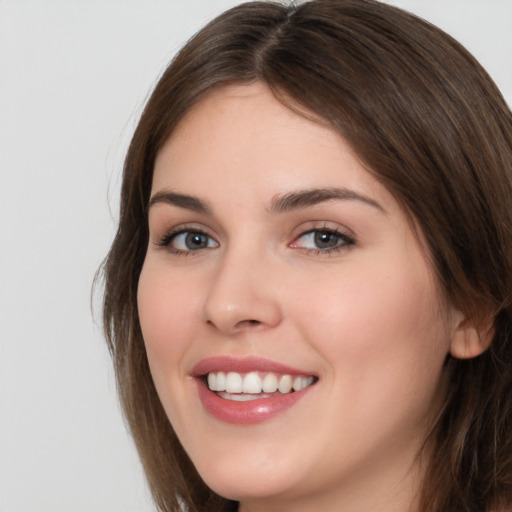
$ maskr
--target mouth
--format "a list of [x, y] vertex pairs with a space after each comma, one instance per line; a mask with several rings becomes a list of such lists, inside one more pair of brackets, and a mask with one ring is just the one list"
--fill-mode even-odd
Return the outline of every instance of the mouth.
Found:
[[205, 383], [210, 391], [214, 392], [223, 399], [235, 401], [247, 401], [271, 398], [280, 395], [284, 395], [300, 391], [310, 386], [314, 383], [316, 378], [310, 375], [301, 375], [281, 374], [273, 372], [266, 372], [252, 371], [244, 374], [232, 371], [229, 372], [219, 371], [217, 372], [211, 372], [204, 376]]
[[316, 375], [289, 367], [266, 359], [253, 358], [237, 359], [229, 357], [217, 357], [203, 360], [194, 368], [193, 375], [197, 384], [198, 396], [206, 412], [222, 422], [241, 424], [259, 423], [278, 416], [294, 406], [314, 388], [319, 379]]

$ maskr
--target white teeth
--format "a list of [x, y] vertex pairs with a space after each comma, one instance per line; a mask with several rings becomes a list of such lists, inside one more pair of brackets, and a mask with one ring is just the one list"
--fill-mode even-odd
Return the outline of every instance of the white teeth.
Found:
[[241, 393], [243, 389], [243, 383], [242, 376], [235, 372], [229, 372], [226, 377], [226, 391], [229, 393]]
[[307, 387], [313, 383], [313, 377], [308, 377], [298, 376], [300, 377], [296, 377], [293, 381], [293, 387], [294, 391], [299, 391]]
[[223, 372], [219, 372], [217, 373], [209, 373], [207, 378], [208, 382], [208, 386], [210, 390], [215, 391], [226, 391], [226, 374]]
[[281, 393], [289, 393], [292, 389], [293, 384], [292, 377], [289, 375], [283, 375], [280, 380], [278, 388]]
[[217, 375], [216, 387], [215, 391], [225, 391], [226, 389], [226, 374], [223, 372], [219, 372], [215, 375]]
[[264, 398], [268, 398], [271, 396], [267, 394], [246, 394], [242, 393], [238, 394], [231, 394], [223, 392], [219, 393], [222, 398], [234, 401], [239, 401], [241, 402], [246, 401], [250, 401]]
[[278, 388], [278, 381], [276, 375], [268, 373], [264, 378], [262, 384], [262, 390], [266, 393], [274, 393]]
[[257, 372], [252, 372], [245, 375], [243, 379], [243, 384], [242, 389], [243, 393], [257, 394], [262, 392], [262, 380], [259, 376]]
[[207, 377], [208, 386], [210, 390], [217, 391], [218, 391], [217, 386], [217, 375], [214, 373], [209, 373]]
[[[286, 374], [280, 376], [273, 373], [268, 373], [262, 378], [261, 374], [255, 371], [243, 375], [236, 372], [210, 372], [207, 377], [208, 388], [212, 391], [229, 394], [237, 394], [237, 398], [230, 398], [230, 399], [242, 401], [253, 399], [255, 394], [259, 396], [256, 398], [265, 398], [278, 391], [284, 395], [293, 391], [299, 391], [311, 385], [314, 381], [313, 376], [293, 376]], [[247, 398], [239, 397], [243, 392]], [[264, 392], [267, 396], [260, 396]]]

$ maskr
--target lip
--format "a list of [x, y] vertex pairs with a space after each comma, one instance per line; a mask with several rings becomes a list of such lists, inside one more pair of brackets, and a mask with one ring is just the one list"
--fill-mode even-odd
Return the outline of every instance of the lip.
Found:
[[240, 402], [223, 399], [214, 392], [210, 391], [206, 384], [204, 377], [207, 373], [220, 371], [229, 372], [247, 373], [251, 371], [270, 372], [294, 375], [312, 375], [316, 377], [313, 373], [284, 365], [267, 359], [250, 357], [240, 359], [229, 357], [213, 357], [202, 360], [193, 368], [192, 373], [196, 383], [199, 398], [205, 410], [212, 416], [221, 421], [234, 424], [254, 424], [267, 421], [285, 412], [299, 402], [316, 385], [313, 384], [301, 390], [285, 394], [280, 394], [267, 398]]
[[315, 374], [307, 370], [299, 369], [284, 365], [275, 361], [263, 358], [254, 357], [236, 358], [228, 356], [218, 356], [203, 359], [193, 368], [191, 374], [195, 377], [202, 377], [208, 373], [221, 371], [228, 372], [247, 373], [252, 371], [269, 372], [296, 375], [311, 375], [316, 377]]

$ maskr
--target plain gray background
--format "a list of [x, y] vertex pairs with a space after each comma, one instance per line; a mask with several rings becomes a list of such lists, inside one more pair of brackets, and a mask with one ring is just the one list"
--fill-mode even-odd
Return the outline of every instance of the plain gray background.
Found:
[[[109, 246], [117, 216], [119, 184], [123, 155], [147, 94], [177, 48], [213, 15], [239, 2], [231, 0], [0, 0], [0, 512], [153, 512], [135, 451], [128, 437], [117, 404], [111, 367], [98, 325], [99, 313], [93, 321], [90, 306], [90, 290], [94, 274]], [[464, 43], [487, 68], [512, 103], [512, 0], [389, 0], [436, 23]]]

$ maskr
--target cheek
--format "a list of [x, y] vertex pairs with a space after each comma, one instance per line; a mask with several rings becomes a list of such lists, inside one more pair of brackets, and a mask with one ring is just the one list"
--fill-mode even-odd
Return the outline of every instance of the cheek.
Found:
[[427, 399], [434, 391], [439, 380], [443, 361], [449, 348], [449, 331], [439, 310], [438, 298], [435, 285], [425, 264], [419, 261], [403, 259], [397, 262], [382, 261], [379, 265], [355, 262], [348, 265], [337, 279], [331, 275], [324, 283], [318, 280], [315, 286], [323, 292], [311, 294], [314, 298], [306, 309], [304, 302], [299, 308], [296, 318], [302, 318], [302, 329], [316, 349], [330, 365], [331, 379], [345, 382], [340, 388], [353, 397], [361, 396], [361, 404], [386, 397], [391, 401], [393, 396], [417, 392]]
[[354, 340], [352, 348], [356, 350], [375, 351], [389, 349], [393, 346], [403, 344], [407, 345], [416, 344], [419, 350], [428, 346], [420, 340], [440, 341], [441, 333], [445, 331], [435, 284], [425, 263], [414, 259], [410, 263], [404, 257], [397, 261], [389, 257], [390, 261], [381, 261], [379, 264], [353, 260], [336, 277], [336, 273], [326, 276], [325, 282], [310, 283], [309, 288], [316, 286], [317, 292], [313, 292], [309, 317], [316, 319], [316, 328], [326, 327], [333, 335], [325, 337], [336, 343], [329, 349], [335, 349], [343, 339]]
[[[447, 331], [437, 311], [437, 297], [430, 279], [417, 278], [416, 274], [370, 272], [367, 265], [365, 274], [346, 275], [335, 288], [331, 281], [330, 292], [317, 295], [315, 301], [311, 301], [309, 311], [301, 310], [297, 317], [315, 319], [314, 324], [302, 322], [303, 332], [328, 365], [323, 378], [330, 393], [330, 402], [342, 405], [330, 411], [328, 421], [323, 422], [319, 435], [332, 435], [351, 439], [355, 445], [377, 447], [384, 438], [384, 445], [395, 446], [422, 438], [429, 421], [439, 404], [444, 389], [441, 384], [442, 366], [447, 350]], [[334, 434], [326, 425], [336, 425]]]
[[172, 360], [174, 364], [170, 367], [176, 367], [183, 351], [186, 347], [186, 340], [190, 338], [190, 331], [193, 326], [193, 319], [197, 312], [193, 290], [193, 286], [184, 286], [179, 277], [166, 272], [150, 260], [145, 263], [140, 276], [137, 297], [140, 322], [146, 349], [153, 374], [158, 370], [157, 366], [165, 369], [167, 361]]

